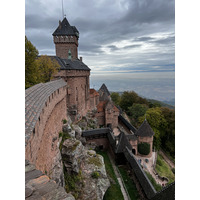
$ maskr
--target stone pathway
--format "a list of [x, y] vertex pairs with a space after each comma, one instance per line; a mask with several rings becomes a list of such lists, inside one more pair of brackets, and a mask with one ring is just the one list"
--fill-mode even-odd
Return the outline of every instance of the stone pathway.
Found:
[[117, 169], [114, 163], [113, 159], [110, 155], [108, 152], [108, 154], [109, 158], [111, 162], [113, 168], [118, 181], [121, 189], [122, 195], [123, 193], [124, 200], [130, 200], [129, 196], [126, 191], [122, 182], [120, 174], [119, 174]]
[[138, 156], [134, 156], [138, 159], [141, 159], [141, 163], [144, 168], [144, 170], [149, 172], [157, 183], [158, 185], [159, 183], [162, 187], [163, 183], [164, 185], [168, 182], [165, 180], [164, 181], [158, 178], [153, 171], [154, 171], [153, 168], [153, 163], [154, 165], [156, 154], [155, 156], [156, 152], [152, 152], [152, 156], [148, 158], [148, 163], [145, 162], [145, 157]]

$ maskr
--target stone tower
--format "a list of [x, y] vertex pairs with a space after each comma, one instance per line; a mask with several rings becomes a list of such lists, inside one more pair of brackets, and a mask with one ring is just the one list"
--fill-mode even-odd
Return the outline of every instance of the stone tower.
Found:
[[68, 59], [68, 52], [71, 52], [71, 59], [73, 60], [78, 58], [78, 46], [79, 32], [76, 28], [75, 26], [71, 26], [66, 18], [64, 18], [62, 22], [60, 21], [59, 20], [59, 25], [52, 35], [53, 35], [55, 46], [56, 52], [56, 56], [57, 56], [63, 59]]

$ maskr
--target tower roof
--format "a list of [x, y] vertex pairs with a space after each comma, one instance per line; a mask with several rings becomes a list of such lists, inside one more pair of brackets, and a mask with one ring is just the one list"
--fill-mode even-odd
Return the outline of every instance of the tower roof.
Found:
[[60, 70], [79, 70], [90, 71], [90, 68], [81, 61], [78, 59], [73, 60], [67, 59], [63, 59], [57, 56], [48, 56], [52, 59], [55, 59], [58, 63], [60, 66]]
[[110, 96], [110, 93], [105, 84], [103, 83], [100, 89], [99, 88], [99, 93], [101, 90], [103, 94], [104, 93], [106, 96]]
[[71, 26], [66, 18], [66, 16], [61, 23], [60, 21], [59, 24], [59, 25], [52, 35], [55, 36], [77, 36], [75, 37], [79, 38], [79, 32], [75, 26]]
[[139, 128], [136, 132], [135, 135], [142, 137], [150, 137], [154, 135], [154, 132], [149, 124], [146, 119], [145, 119], [141, 126]]
[[130, 151], [132, 148], [132, 147], [127, 138], [124, 132], [121, 132], [119, 136], [118, 135], [119, 140], [118, 145], [117, 145], [115, 153], [122, 153], [126, 146], [127, 146], [127, 147]]

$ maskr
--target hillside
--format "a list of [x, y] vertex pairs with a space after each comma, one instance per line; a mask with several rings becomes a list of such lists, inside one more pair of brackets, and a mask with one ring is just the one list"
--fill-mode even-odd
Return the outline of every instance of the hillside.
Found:
[[[168, 101], [164, 102], [152, 99], [147, 99], [148, 101], [154, 104], [157, 103], [161, 105], [161, 107], [166, 107], [171, 109], [175, 109], [175, 107], [176, 106], [165, 103], [168, 102]], [[173, 103], [172, 101], [171, 103]], [[171, 102], [169, 102], [169, 103], [170, 103]]]
[[[171, 109], [175, 109], [175, 99], [173, 99], [169, 101], [161, 101], [153, 99], [149, 99], [141, 95], [138, 95], [138, 96], [147, 100], [147, 101], [152, 103], [153, 104], [160, 104], [162, 108], [163, 107], [166, 107]], [[113, 91], [109, 93], [113, 94], [111, 93], [118, 93], [120, 96], [124, 93], [122, 92], [115, 92]]]

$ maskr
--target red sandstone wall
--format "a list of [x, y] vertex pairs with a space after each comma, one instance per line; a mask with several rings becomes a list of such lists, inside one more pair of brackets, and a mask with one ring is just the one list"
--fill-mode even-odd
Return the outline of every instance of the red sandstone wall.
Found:
[[77, 108], [78, 114], [80, 114], [82, 116], [86, 115], [87, 111], [90, 109], [90, 105], [89, 86], [90, 85], [89, 82], [90, 71], [78, 70], [61, 70], [55, 77], [55, 78], [60, 77], [64, 78], [67, 83], [67, 100], [69, 109], [70, 111], [70, 107], [74, 106]]
[[49, 117], [44, 130], [42, 136], [40, 143], [40, 149], [39, 147], [36, 163], [36, 168], [41, 170], [42, 172], [46, 171], [50, 173], [53, 165], [53, 161], [59, 152], [59, 132], [62, 131], [63, 119], [66, 119], [66, 104], [65, 99], [62, 99], [54, 108], [50, 116]]
[[78, 49], [77, 51], [78, 45], [78, 41], [76, 37], [74, 36], [71, 37], [67, 36], [69, 37], [63, 36], [64, 37], [60, 36], [54, 36], [54, 41], [55, 45], [56, 55], [57, 56], [61, 58], [67, 59], [68, 57], [68, 53], [69, 49], [70, 49], [72, 57], [72, 59], [78, 58]]
[[32, 133], [30, 138], [26, 146], [25, 151], [25, 156], [31, 163], [35, 164], [37, 169], [41, 170], [44, 174], [46, 170], [48, 174], [50, 172], [55, 160], [54, 159], [58, 151], [58, 147], [57, 144], [59, 139], [58, 135], [62, 128], [62, 119], [67, 119], [66, 106], [66, 87], [63, 87], [53, 93], [47, 101], [45, 105], [35, 126], [35, 133]]
[[90, 110], [91, 110], [95, 109], [99, 102], [99, 96], [95, 96], [92, 94], [90, 94]]
[[95, 115], [96, 119], [97, 117], [98, 125], [105, 125], [105, 116], [104, 111], [100, 112], [97, 112]]
[[132, 149], [135, 149], [135, 155], [139, 154], [138, 153], [138, 151], [137, 147], [138, 141], [136, 139], [135, 141], [131, 140], [129, 141], [132, 147]]
[[112, 124], [112, 128], [114, 128], [118, 126], [118, 118], [119, 112], [118, 112], [114, 110], [114, 105], [113, 107], [112, 103], [108, 103], [106, 106], [105, 111], [105, 121], [106, 127], [108, 124]]

